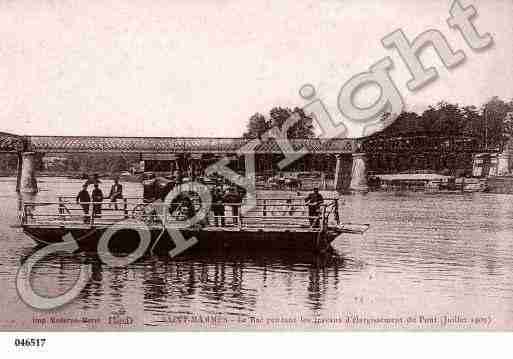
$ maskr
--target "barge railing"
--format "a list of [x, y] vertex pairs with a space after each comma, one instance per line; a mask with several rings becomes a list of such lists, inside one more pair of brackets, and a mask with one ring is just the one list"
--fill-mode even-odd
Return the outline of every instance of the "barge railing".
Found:
[[[114, 224], [121, 221], [128, 220], [142, 221], [149, 225], [175, 225], [180, 228], [185, 221], [192, 216], [187, 216], [187, 209], [184, 202], [164, 203], [144, 203], [141, 198], [129, 197], [121, 199], [117, 202], [112, 202], [108, 200], [101, 202], [76, 202], [75, 197], [65, 196], [59, 196], [57, 202], [25, 202], [20, 213], [21, 221], [23, 225], [85, 225], [89, 226]], [[299, 228], [320, 231], [326, 229], [330, 222], [339, 224], [339, 198], [333, 198], [325, 199], [323, 203], [319, 205], [318, 215], [312, 216], [308, 215], [310, 205], [305, 202], [304, 198], [259, 198], [253, 208], [242, 215], [241, 208], [245, 203], [223, 203], [226, 212], [233, 215], [215, 215], [211, 209], [207, 209], [205, 218], [200, 219], [197, 224], [204, 228], [222, 228], [243, 230], [248, 229], [276, 228], [289, 229]], [[193, 203], [193, 216], [201, 207], [201, 203]], [[94, 211], [101, 208], [101, 213]]]

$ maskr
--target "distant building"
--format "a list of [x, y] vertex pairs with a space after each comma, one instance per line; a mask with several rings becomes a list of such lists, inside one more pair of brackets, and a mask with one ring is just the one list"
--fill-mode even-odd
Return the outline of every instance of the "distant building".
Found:
[[52, 156], [44, 156], [42, 159], [43, 166], [43, 170], [53, 171], [54, 170], [60, 170], [65, 169], [67, 158], [68, 157]]

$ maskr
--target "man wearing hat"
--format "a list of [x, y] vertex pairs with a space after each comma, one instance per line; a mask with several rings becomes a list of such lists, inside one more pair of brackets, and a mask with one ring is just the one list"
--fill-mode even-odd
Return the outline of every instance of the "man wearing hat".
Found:
[[223, 200], [224, 198], [224, 202], [230, 204], [232, 210], [233, 224], [238, 225], [239, 208], [241, 203], [242, 198], [241, 197], [239, 193], [234, 186], [230, 186], [228, 190], [225, 194]]
[[220, 218], [220, 222], [222, 227], [226, 226], [225, 225], [225, 210], [223, 200], [223, 192], [221, 186], [217, 185], [212, 189], [212, 203], [211, 208], [213, 212], [214, 218], [215, 227], [219, 226], [219, 216]]
[[111, 188], [109, 196], [110, 200], [114, 205], [115, 210], [119, 209], [118, 208], [117, 204], [117, 200], [123, 198], [123, 188], [121, 184], [119, 183], [119, 179], [115, 177], [114, 182], [114, 183]]
[[311, 227], [319, 227], [319, 219], [314, 217], [318, 217], [320, 214], [320, 207], [324, 200], [323, 196], [319, 193], [319, 189], [317, 187], [313, 189], [313, 192], [308, 195], [305, 200], [308, 207], [308, 214]]
[[76, 198], [76, 202], [80, 204], [84, 213], [84, 223], [88, 223], [89, 221], [89, 210], [90, 206], [91, 198], [87, 190], [88, 186], [87, 184], [83, 184], [82, 189], [78, 194]]
[[101, 201], [102, 203], [104, 198], [102, 190], [99, 188], [99, 184], [98, 183], [94, 183], [94, 188], [91, 194], [92, 202], [94, 202], [93, 205], [93, 217], [101, 217], [102, 208]]

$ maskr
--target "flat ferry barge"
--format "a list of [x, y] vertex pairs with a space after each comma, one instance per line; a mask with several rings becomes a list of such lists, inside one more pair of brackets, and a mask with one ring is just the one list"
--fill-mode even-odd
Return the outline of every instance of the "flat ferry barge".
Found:
[[[216, 216], [209, 210], [201, 212], [201, 204], [195, 203], [195, 214], [204, 213], [192, 219], [186, 216], [180, 205], [161, 203], [146, 203], [140, 198], [125, 198], [115, 204], [110, 202], [88, 203], [90, 210], [84, 211], [84, 203], [77, 204], [74, 198], [62, 196], [55, 202], [23, 202], [20, 214], [21, 226], [24, 232], [38, 244], [43, 246], [64, 242], [71, 235], [83, 251], [97, 251], [103, 239], [111, 252], [130, 253], [138, 248], [142, 241], [146, 242], [148, 253], [168, 253], [177, 247], [172, 237], [179, 232], [184, 240], [190, 245], [189, 251], [221, 249], [309, 251], [318, 252], [326, 251], [334, 240], [342, 234], [362, 234], [369, 228], [368, 224], [341, 223], [339, 212], [340, 199], [324, 199], [317, 216], [308, 216], [308, 206], [301, 197], [256, 199], [247, 211], [243, 208], [248, 203], [225, 203], [226, 213], [232, 215]], [[102, 206], [101, 214], [91, 214], [93, 206]]]

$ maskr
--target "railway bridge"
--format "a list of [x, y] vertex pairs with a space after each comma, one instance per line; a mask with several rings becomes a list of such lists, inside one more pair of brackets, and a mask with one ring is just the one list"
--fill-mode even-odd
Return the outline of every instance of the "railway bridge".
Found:
[[82, 153], [93, 155], [109, 153], [116, 154], [136, 154], [143, 166], [163, 162], [175, 167], [194, 166], [198, 168], [204, 168], [222, 158], [229, 158], [231, 167], [244, 174], [245, 155], [251, 153], [255, 155], [256, 173], [263, 172], [274, 169], [278, 162], [295, 151], [303, 150], [304, 154], [288, 166], [291, 171], [308, 171], [313, 168], [334, 173], [334, 187], [339, 190], [367, 191], [366, 174], [366, 155], [360, 152], [356, 140], [339, 138], [331, 139], [308, 138], [300, 139], [290, 139], [288, 153], [284, 153], [284, 148], [275, 139], [255, 140], [240, 138], [172, 137], [105, 137], [83, 136], [24, 136], [0, 132], [0, 153], [14, 153], [18, 155], [17, 191], [25, 193], [37, 193], [36, 164], [36, 156]]
[[[513, 159], [507, 152], [485, 151], [477, 138], [462, 136], [432, 136], [415, 134], [389, 137], [379, 135], [359, 140], [339, 138], [331, 139], [310, 138], [289, 139], [290, 149], [284, 149], [275, 139], [257, 140], [240, 138], [172, 137], [105, 137], [83, 136], [24, 136], [0, 132], [0, 153], [13, 153], [18, 155], [17, 191], [29, 193], [37, 192], [36, 157], [81, 153], [93, 156], [97, 154], [115, 154], [136, 156], [140, 162], [142, 169], [170, 171], [177, 168], [183, 171], [190, 166], [201, 170], [223, 158], [228, 159], [230, 168], [240, 173], [245, 173], [245, 154], [254, 154], [256, 174], [272, 173], [282, 170], [278, 165], [285, 156], [300, 150], [306, 151], [283, 170], [294, 172], [305, 172], [316, 171], [333, 176], [334, 188], [340, 190], [364, 191], [368, 190], [366, 178], [368, 172], [383, 174], [418, 171], [444, 172], [457, 176], [466, 175], [483, 176], [509, 173], [510, 163]], [[490, 170], [483, 169], [488, 160]]]

